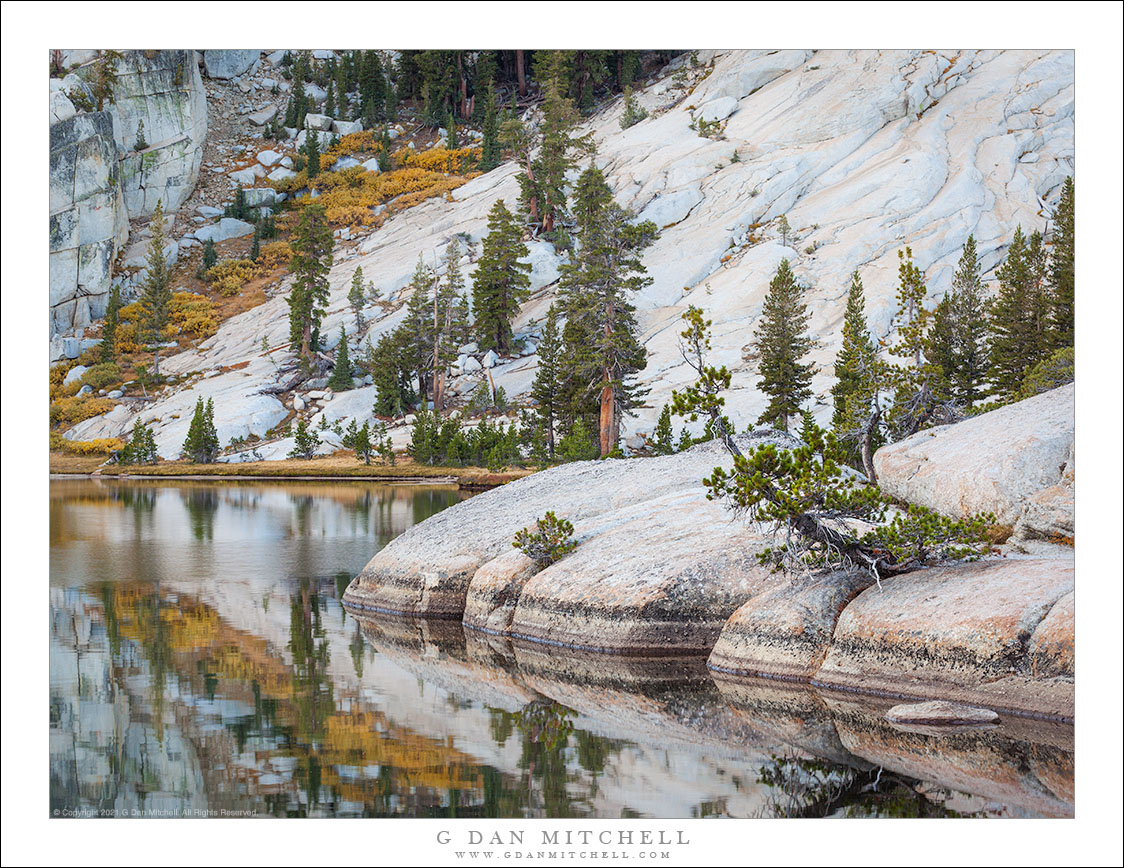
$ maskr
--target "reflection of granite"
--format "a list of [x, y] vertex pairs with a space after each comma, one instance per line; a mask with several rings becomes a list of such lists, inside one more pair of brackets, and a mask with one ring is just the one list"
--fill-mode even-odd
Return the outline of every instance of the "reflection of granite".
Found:
[[929, 786], [972, 794], [985, 801], [998, 802], [1025, 816], [1073, 816], [1073, 726], [1014, 717], [1002, 719], [998, 726], [957, 728], [931, 733], [904, 730], [889, 723], [883, 716], [894, 702], [757, 679], [718, 677], [719, 688], [731, 705], [761, 728], [771, 732], [798, 750], [860, 769], [878, 768], [926, 782]]

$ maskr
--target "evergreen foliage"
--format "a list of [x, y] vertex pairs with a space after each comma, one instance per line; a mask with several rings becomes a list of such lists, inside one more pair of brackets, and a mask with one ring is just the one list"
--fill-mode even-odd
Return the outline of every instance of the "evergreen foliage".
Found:
[[673, 438], [672, 417], [670, 405], [665, 404], [662, 409], [654, 431], [654, 450], [657, 455], [667, 455], [676, 452]]
[[1020, 226], [1016, 230], [1003, 265], [995, 272], [1000, 287], [989, 308], [990, 350], [992, 394], [999, 396], [1010, 396], [1018, 391], [1028, 370], [1048, 355], [1050, 340], [1048, 330], [1050, 309], [1046, 289], [1047, 261], [1041, 235], [1036, 231], [1027, 239]]
[[802, 299], [804, 290], [792, 272], [787, 259], [782, 259], [772, 280], [764, 304], [762, 318], [754, 337], [754, 343], [760, 355], [760, 389], [770, 396], [770, 402], [759, 419], [759, 424], [770, 424], [787, 433], [789, 418], [800, 413], [804, 401], [811, 397], [810, 385], [814, 366], [800, 361], [812, 348], [812, 339], [806, 330], [811, 315]]
[[125, 465], [146, 465], [158, 463], [159, 457], [152, 431], [138, 416], [135, 421], [130, 438], [118, 456], [118, 463]]
[[480, 170], [484, 172], [490, 171], [500, 165], [502, 154], [499, 139], [499, 124], [495, 90], [490, 82], [484, 96], [484, 115], [482, 123], [482, 130]]
[[102, 363], [112, 362], [116, 357], [116, 332], [120, 319], [121, 300], [120, 287], [114, 283], [110, 292], [103, 324], [101, 341], [99, 347], [99, 358]]
[[597, 425], [601, 456], [608, 455], [617, 445], [622, 417], [638, 404], [645, 393], [634, 380], [647, 361], [646, 351], [637, 338], [638, 329], [631, 297], [651, 282], [639, 254], [656, 239], [657, 229], [651, 221], [636, 223], [634, 214], [616, 204], [601, 171], [592, 165], [580, 175], [575, 190], [575, 213], [579, 243], [576, 253], [561, 269], [559, 297], [567, 320], [563, 335], [567, 370], [569, 418], [587, 417]]
[[536, 404], [537, 426], [543, 435], [546, 454], [551, 461], [555, 456], [555, 428], [559, 413], [561, 369], [563, 364], [561, 339], [558, 327], [558, 305], [552, 304], [548, 310], [537, 352], [539, 366], [530, 392]]
[[708, 364], [706, 358], [711, 348], [710, 331], [712, 320], [704, 319], [702, 309], [691, 304], [681, 317], [686, 327], [680, 334], [679, 349], [684, 360], [696, 373], [696, 381], [681, 391], [673, 390], [670, 408], [665, 407], [666, 421], [661, 413], [660, 424], [666, 426], [662, 432], [657, 426], [657, 440], [667, 452], [671, 452], [671, 413], [695, 422], [703, 415], [707, 420], [703, 441], [718, 437], [728, 451], [735, 452], [732, 443], [734, 427], [722, 411], [726, 399], [718, 393], [729, 388], [732, 373], [724, 366], [717, 368]]
[[831, 391], [833, 403], [832, 428], [845, 454], [845, 461], [852, 466], [864, 468], [870, 478], [873, 472], [871, 461], [872, 454], [884, 441], [879, 398], [880, 388], [887, 375], [886, 365], [879, 359], [877, 346], [870, 334], [866, 318], [864, 288], [858, 270], [852, 274], [843, 326], [842, 345], [835, 361], [834, 371], [836, 382]]
[[294, 434], [294, 448], [288, 453], [288, 458], [303, 459], [310, 459], [314, 457], [316, 449], [320, 444], [319, 435], [308, 427], [306, 420], [300, 419], [297, 424]]
[[329, 299], [327, 275], [330, 268], [333, 243], [332, 231], [326, 220], [323, 207], [313, 201], [301, 210], [299, 221], [290, 242], [293, 253], [288, 267], [294, 278], [288, 301], [290, 313], [290, 344], [292, 349], [299, 350], [302, 361], [307, 367], [313, 363], [313, 334], [317, 333]]
[[153, 344], [159, 342], [168, 323], [172, 298], [171, 275], [165, 257], [166, 233], [162, 201], [158, 201], [149, 225], [151, 234], [146, 261], [146, 273], [142, 284], [139, 302], [141, 314], [138, 325], [138, 336], [146, 343]]
[[498, 199], [488, 214], [488, 234], [484, 239], [473, 286], [473, 309], [478, 343], [482, 350], [493, 349], [500, 353], [509, 353], [513, 346], [512, 320], [518, 312], [520, 305], [529, 295], [531, 265], [523, 259], [530, 255], [515, 217], [505, 206], [503, 199]]
[[574, 531], [572, 523], [565, 519], [559, 519], [553, 511], [547, 511], [543, 517], [537, 520], [534, 533], [529, 527], [516, 532], [512, 545], [534, 561], [539, 570], [544, 569], [576, 549], [577, 543], [572, 538]]
[[473, 428], [466, 428], [456, 416], [444, 419], [432, 411], [423, 408], [417, 411], [407, 451], [415, 462], [438, 466], [487, 466], [495, 469], [512, 464], [521, 464], [524, 459], [522, 448], [523, 435], [516, 424], [493, 424], [486, 418]]
[[213, 400], [208, 398], [205, 404], [201, 396], [197, 401], [192, 419], [181, 452], [191, 463], [202, 464], [214, 463], [219, 453], [220, 444], [214, 422]]
[[1075, 191], [1074, 180], [1071, 175], [1064, 181], [1060, 202], [1054, 213], [1053, 247], [1050, 259], [1049, 277], [1051, 350], [1074, 346], [1075, 334]]
[[[710, 499], [724, 499], [729, 506], [753, 520], [771, 525], [779, 544], [764, 551], [758, 558], [777, 569], [797, 573], [824, 568], [862, 569], [880, 579], [950, 559], [975, 559], [987, 551], [986, 531], [995, 516], [978, 514], [960, 522], [911, 504], [901, 512], [874, 486], [862, 485], [840, 465], [845, 457], [835, 436], [820, 429], [813, 421], [805, 418], [800, 446], [789, 451], [767, 444], [735, 457], [732, 473], [718, 466], [704, 482]], [[875, 526], [860, 537], [848, 522], [855, 519]], [[890, 509], [895, 511], [889, 523], [885, 520]]]
[[341, 323], [338, 347], [332, 374], [326, 386], [334, 392], [341, 392], [350, 390], [353, 386], [352, 372], [350, 363], [347, 336]]
[[638, 123], [648, 117], [648, 112], [640, 105], [633, 92], [631, 86], [625, 86], [624, 91], [624, 104], [620, 124], [621, 130], [626, 129]]
[[348, 294], [348, 302], [355, 316], [357, 332], [361, 332], [363, 327], [362, 311], [366, 300], [363, 271], [361, 266], [357, 266], [355, 270]]

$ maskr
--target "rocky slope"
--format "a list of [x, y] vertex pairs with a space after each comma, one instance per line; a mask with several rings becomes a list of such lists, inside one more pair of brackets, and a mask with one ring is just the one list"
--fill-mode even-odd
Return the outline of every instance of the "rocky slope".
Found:
[[[71, 71], [63, 78], [50, 79], [51, 134], [50, 177], [50, 335], [54, 337], [102, 318], [114, 274], [114, 262], [129, 235], [129, 220], [149, 216], [159, 200], [169, 212], [179, 207], [193, 190], [199, 170], [207, 127], [207, 105], [194, 51], [125, 51], [117, 65], [117, 77], [112, 99], [102, 112], [78, 111], [71, 96], [91, 93], [87, 80], [94, 57], [92, 52], [64, 51], [62, 61]], [[60, 340], [52, 342], [51, 360], [76, 355]]]
[[[587, 125], [598, 143], [597, 163], [604, 167], [620, 201], [661, 226], [662, 236], [644, 257], [653, 282], [636, 300], [649, 360], [640, 380], [651, 389], [648, 406], [626, 422], [626, 447], [651, 430], [662, 403], [691, 376], [678, 351], [679, 314], [689, 304], [699, 305], [714, 322], [715, 361], [734, 371], [728, 407], [741, 427], [763, 409], [750, 343], [770, 277], [785, 256], [810, 288], [811, 329], [818, 337], [815, 411], [823, 420], [850, 272], [857, 268], [863, 276], [873, 330], [884, 335], [893, 313], [899, 249], [909, 245], [935, 299], [946, 291], [966, 236], [975, 234], [986, 276], [999, 263], [1016, 225], [1044, 228], [1063, 179], [1073, 172], [1073, 52], [1019, 51], [698, 51], [695, 66], [685, 54], [637, 94], [652, 116], [624, 131], [619, 128], [620, 100], [603, 110]], [[393, 216], [377, 231], [339, 243], [330, 279], [332, 298], [322, 331], [332, 343], [341, 323], [352, 339], [375, 339], [398, 323], [402, 311], [372, 306], [368, 335], [357, 337], [345, 296], [356, 265], [389, 297], [399, 300], [420, 255], [433, 262], [455, 234], [478, 246], [490, 206], [499, 197], [513, 204], [519, 194], [515, 167], [507, 164], [453, 191], [451, 201], [433, 200]], [[259, 389], [276, 381], [275, 366], [259, 356], [261, 339], [283, 344], [287, 335], [285, 299], [279, 296], [226, 322], [214, 337], [166, 363], [170, 373], [208, 372], [219, 418], [241, 418]], [[546, 242], [530, 244], [534, 295], [516, 322], [517, 334], [532, 339], [552, 297], [560, 260]], [[490, 373], [510, 398], [525, 395], [534, 377], [536, 357], [499, 358]], [[175, 457], [183, 438], [170, 422], [181, 411], [178, 398], [146, 407], [162, 455]], [[121, 435], [132, 425], [133, 411], [125, 409], [109, 419], [87, 421], [74, 437]], [[468, 394], [479, 382], [467, 355], [450, 382], [454, 393]], [[703, 137], [690, 127], [696, 117], [720, 122], [721, 139]], [[369, 417], [373, 388], [352, 398], [358, 421]], [[775, 221], [783, 213], [794, 230], [783, 246]]]

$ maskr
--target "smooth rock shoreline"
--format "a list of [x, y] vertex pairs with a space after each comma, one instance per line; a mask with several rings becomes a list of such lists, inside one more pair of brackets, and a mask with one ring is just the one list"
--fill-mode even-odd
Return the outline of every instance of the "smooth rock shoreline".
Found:
[[[716, 465], [731, 466], [730, 458], [716, 443], [708, 443], [676, 455], [641, 459], [571, 463], [529, 476], [461, 503], [408, 530], [377, 554], [348, 588], [343, 601], [351, 610], [458, 620], [473, 631], [551, 646], [614, 654], [660, 656], [709, 654], [708, 668], [727, 676], [763, 678], [910, 701], [940, 700], [1046, 719], [1072, 720], [1074, 713], [1074, 549], [1046, 544], [1038, 557], [1017, 553], [919, 570], [875, 583], [872, 576], [853, 571], [792, 577], [769, 571], [756, 556], [771, 540], [706, 497], [701, 481]], [[959, 425], [924, 433], [940, 446], [940, 474], [960, 481], [960, 505], [979, 482], [985, 498], [1006, 490], [1015, 501], [1056, 483], [1048, 472], [1020, 482], [1009, 469], [1040, 466], [1072, 451], [1072, 425], [1065, 425], [1073, 389], [1062, 389]], [[542, 570], [510, 544], [515, 533], [551, 509], [574, 524], [577, 550]], [[999, 474], [1002, 484], [960, 473], [953, 458], [998, 425], [1010, 446]], [[760, 429], [742, 438], [743, 450], [765, 442], [791, 447], [789, 436]], [[915, 500], [908, 485], [893, 490], [905, 500]], [[899, 454], [920, 448], [892, 445]], [[1058, 433], [1045, 439], [1042, 426]]]

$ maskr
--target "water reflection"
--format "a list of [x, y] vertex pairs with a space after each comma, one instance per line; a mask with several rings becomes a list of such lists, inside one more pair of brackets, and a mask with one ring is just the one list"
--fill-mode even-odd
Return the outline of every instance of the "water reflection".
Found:
[[1072, 814], [1072, 728], [1023, 723], [943, 739], [892, 729], [876, 707], [811, 691], [712, 679], [699, 660], [582, 657], [463, 630], [458, 623], [391, 619], [357, 622], [338, 603], [348, 581], [389, 538], [463, 497], [452, 488], [313, 483], [98, 482], [65, 480], [51, 483], [50, 684], [50, 808], [139, 811], [152, 817], [241, 810], [272, 816], [614, 817], [631, 816], [1051, 816]]

